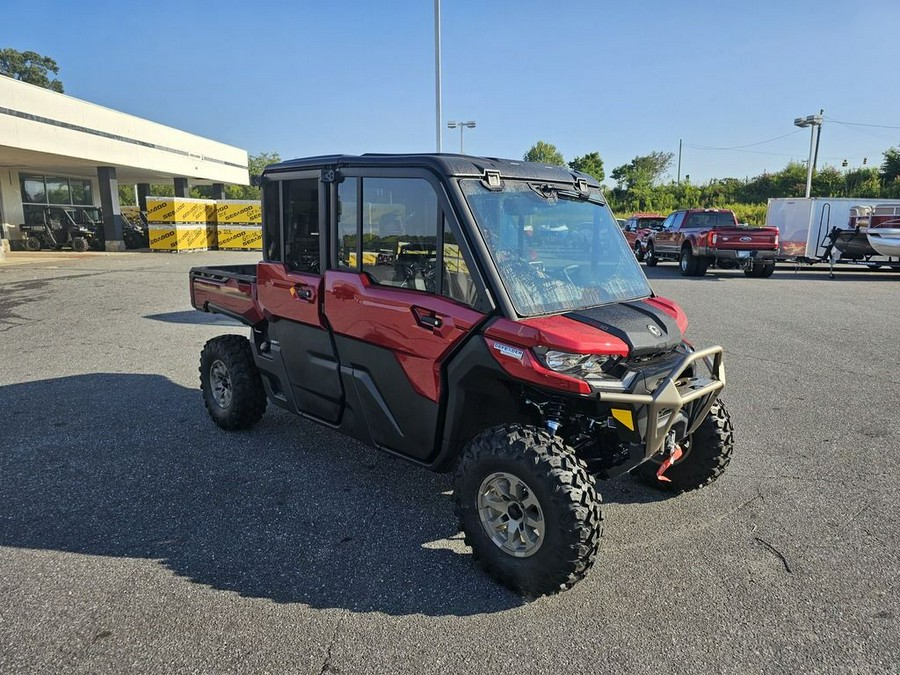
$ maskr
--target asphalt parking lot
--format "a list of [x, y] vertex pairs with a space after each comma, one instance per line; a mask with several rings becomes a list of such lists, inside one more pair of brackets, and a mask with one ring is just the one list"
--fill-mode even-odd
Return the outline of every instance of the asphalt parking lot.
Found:
[[626, 478], [599, 485], [605, 501], [605, 533], [599, 561], [586, 579], [569, 592], [527, 603], [492, 582], [476, 568], [455, 529], [449, 476], [431, 474], [272, 407], [253, 432], [223, 433], [206, 416], [198, 390], [197, 359], [204, 340], [225, 332], [245, 333], [238, 324], [190, 309], [186, 272], [192, 265], [254, 261], [255, 254], [11, 254], [0, 265], [0, 672], [147, 672], [449, 673], [464, 672], [771, 673], [900, 673], [900, 490], [898, 400], [900, 389], [900, 274], [843, 271], [829, 281], [826, 268], [779, 268], [771, 279], [747, 279], [740, 272], [713, 271], [702, 279], [681, 279], [673, 263], [646, 270], [657, 293], [679, 301], [690, 317], [689, 337], [696, 344], [726, 347], [727, 401], [735, 424], [736, 453], [727, 473], [709, 489], [669, 499]]

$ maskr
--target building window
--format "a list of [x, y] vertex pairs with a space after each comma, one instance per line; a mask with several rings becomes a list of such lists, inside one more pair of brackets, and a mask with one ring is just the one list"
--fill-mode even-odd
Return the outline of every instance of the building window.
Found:
[[93, 206], [92, 188], [89, 180], [51, 176], [20, 175], [22, 198], [24, 204], [33, 204], [67, 206]]

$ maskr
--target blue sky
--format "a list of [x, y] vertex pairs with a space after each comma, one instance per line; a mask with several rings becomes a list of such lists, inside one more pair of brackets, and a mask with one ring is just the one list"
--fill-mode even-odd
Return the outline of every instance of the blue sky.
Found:
[[[859, 166], [864, 158], [877, 167], [886, 148], [900, 145], [900, 47], [894, 37], [900, 27], [900, 4], [897, 0], [709, 2], [705, 0], [611, 2], [576, 0], [554, 3], [529, 0], [442, 0], [443, 119], [473, 119], [478, 127], [465, 133], [467, 153], [518, 158], [538, 139], [555, 144], [567, 159], [598, 150], [608, 171], [654, 150], [677, 152], [679, 139], [684, 139], [682, 170], [695, 183], [714, 177], [745, 177], [782, 168], [789, 159], [806, 160], [810, 132], [793, 127], [793, 119], [826, 110], [819, 164]], [[49, 2], [5, 3], [0, 45], [55, 57], [68, 94], [244, 148], [252, 153], [276, 151], [284, 158], [333, 153], [429, 152], [435, 149], [433, 0], [355, 0], [272, 2]], [[444, 151], [459, 151], [459, 133], [444, 129]], [[772, 142], [724, 151], [770, 139], [787, 135]]]

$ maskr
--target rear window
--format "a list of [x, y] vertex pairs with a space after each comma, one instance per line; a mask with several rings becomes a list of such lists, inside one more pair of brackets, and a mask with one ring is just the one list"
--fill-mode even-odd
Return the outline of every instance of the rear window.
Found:
[[697, 213], [691, 213], [685, 221], [681, 228], [702, 228], [707, 229], [721, 227], [732, 227], [736, 225], [733, 215], [729, 212], [699, 212]]
[[637, 226], [640, 228], [644, 228], [661, 229], [662, 223], [664, 222], [664, 218], [661, 217], [657, 218], [637, 218]]

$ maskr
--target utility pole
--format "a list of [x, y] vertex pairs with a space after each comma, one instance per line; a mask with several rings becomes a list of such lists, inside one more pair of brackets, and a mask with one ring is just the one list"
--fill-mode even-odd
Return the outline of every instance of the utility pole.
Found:
[[442, 106], [441, 97], [441, 11], [440, 0], [434, 0], [435, 60], [436, 111], [436, 152], [442, 153], [442, 121], [441, 108]]
[[[815, 151], [813, 157], [813, 171], [815, 171], [817, 164], [817, 159], [818, 153], [821, 134], [822, 122], [820, 121], [817, 129], [815, 145]], [[820, 109], [819, 117], [822, 117], [824, 113], [824, 109]]]
[[679, 139], [678, 163], [677, 172], [677, 179], [675, 183], [680, 184], [681, 167], [682, 157], [682, 147], [683, 139]]
[[822, 114], [825, 110], [821, 110], [819, 115], [810, 115], [805, 118], [795, 118], [794, 122], [795, 126], [802, 128], [809, 126], [811, 129], [811, 135], [805, 197], [809, 198], [811, 194], [811, 184], [814, 167], [815, 157], [817, 157], [818, 147], [818, 139], [816, 127], [821, 127], [823, 120]]

